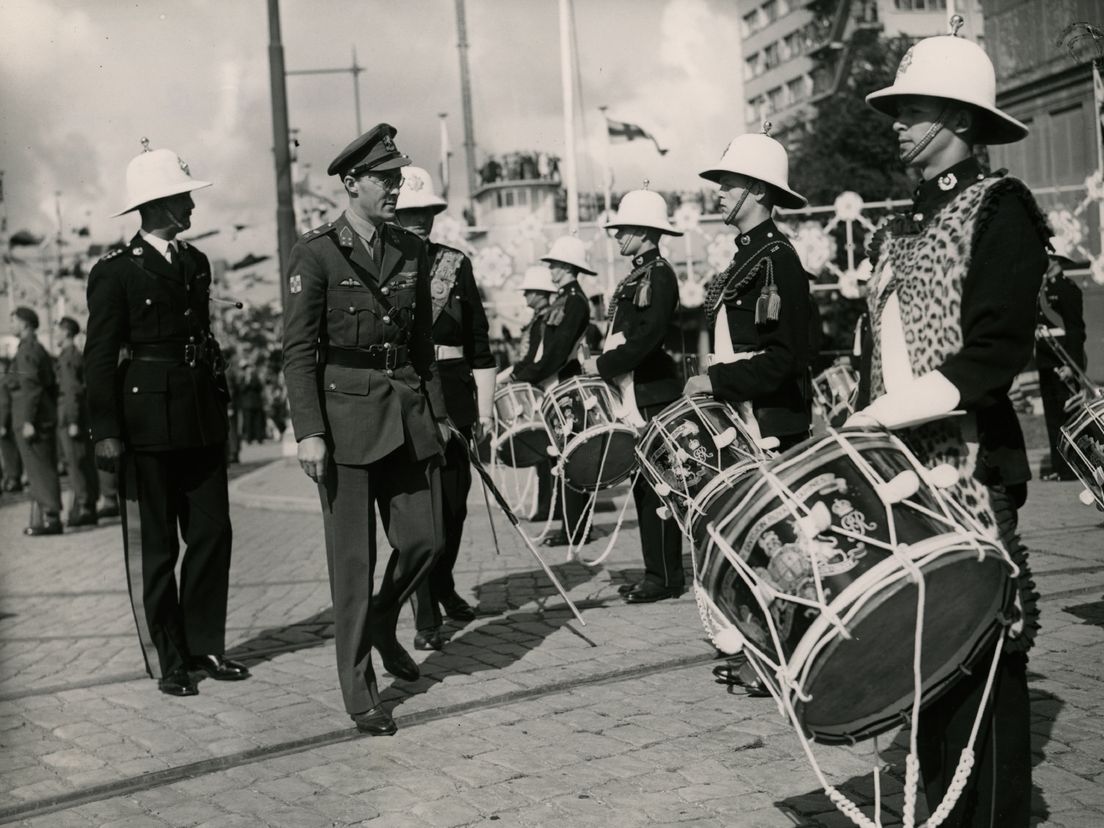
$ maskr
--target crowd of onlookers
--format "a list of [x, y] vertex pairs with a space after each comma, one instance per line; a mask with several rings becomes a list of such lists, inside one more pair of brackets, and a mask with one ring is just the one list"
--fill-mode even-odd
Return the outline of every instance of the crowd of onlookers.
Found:
[[558, 183], [560, 180], [559, 157], [543, 152], [507, 152], [501, 155], [490, 155], [479, 170], [482, 184], [487, 185], [502, 181], [521, 181], [544, 180]]

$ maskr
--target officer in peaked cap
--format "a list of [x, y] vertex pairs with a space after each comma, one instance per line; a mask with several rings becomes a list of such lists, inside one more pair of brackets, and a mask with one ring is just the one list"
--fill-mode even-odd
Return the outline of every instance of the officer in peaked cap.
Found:
[[[126, 175], [127, 202], [117, 216], [138, 211], [142, 226], [127, 246], [102, 258], [90, 272], [87, 293], [89, 315], [84, 358], [88, 405], [97, 466], [117, 472], [129, 593], [147, 669], [166, 695], [189, 696], [197, 694], [196, 673], [225, 682], [249, 677], [246, 667], [225, 658], [225, 625], [232, 540], [225, 456], [227, 396], [222, 358], [210, 328], [209, 297], [212, 279], [208, 257], [177, 235], [191, 227], [192, 192], [211, 185], [192, 178], [187, 164], [169, 149], [151, 150], [143, 138], [144, 151], [129, 163]], [[179, 587], [173, 572], [180, 554], [178, 532], [185, 544]], [[121, 347], [130, 357], [119, 362]]]
[[72, 318], [67, 316], [58, 321], [58, 327], [62, 334], [62, 345], [57, 357], [57, 373], [59, 389], [59, 437], [67, 462], [72, 498], [67, 522], [70, 527], [94, 525], [98, 522], [96, 506], [99, 495], [99, 482], [92, 447], [89, 443], [87, 405], [83, 356], [75, 341], [81, 326]]
[[19, 339], [11, 374], [12, 422], [14, 437], [28, 477], [31, 500], [31, 514], [29, 524], [24, 531], [27, 536], [62, 534], [63, 529], [60, 518], [61, 504], [60, 487], [57, 469], [57, 386], [52, 359], [37, 339], [40, 318], [33, 309], [19, 305], [12, 313], [13, 326]]
[[414, 599], [417, 632], [414, 643], [417, 649], [441, 649], [441, 606], [449, 617], [461, 621], [475, 620], [475, 610], [457, 593], [452, 573], [458, 554], [467, 513], [466, 502], [472, 479], [467, 443], [490, 429], [496, 366], [489, 344], [489, 327], [470, 259], [459, 250], [429, 240], [435, 216], [447, 208], [447, 202], [434, 192], [432, 177], [425, 169], [406, 166], [396, 208], [398, 223], [426, 241], [430, 267], [435, 352], [448, 417], [464, 437], [452, 436], [447, 443], [441, 474], [444, 516], [445, 548], [427, 578], [420, 584]]
[[[390, 674], [411, 682], [419, 677], [418, 666], [395, 638], [399, 610], [430, 570], [444, 543], [439, 467], [448, 430], [445, 426], [447, 411], [434, 359], [431, 265], [426, 245], [418, 236], [392, 224], [407, 158], [396, 148], [394, 127], [381, 123], [343, 149], [327, 170], [342, 179], [349, 205], [340, 217], [301, 236], [289, 258], [284, 340], [284, 371], [300, 465], [319, 487], [334, 608], [337, 666], [344, 702], [358, 729], [371, 735], [392, 734], [396, 728], [390, 713], [382, 706], [372, 663], [373, 648]], [[392, 549], [378, 592], [372, 590], [376, 556], [374, 504], [378, 506]]]

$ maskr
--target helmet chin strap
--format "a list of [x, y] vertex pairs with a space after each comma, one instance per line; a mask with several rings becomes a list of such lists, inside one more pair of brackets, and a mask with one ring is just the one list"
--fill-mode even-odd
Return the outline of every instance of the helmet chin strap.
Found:
[[723, 223], [736, 227], [739, 229], [735, 222], [735, 218], [750, 194], [750, 188], [745, 188], [736, 203], [726, 216]]
[[916, 158], [931, 142], [944, 127], [947, 116], [948, 116], [950, 107], [945, 105], [937, 117], [933, 122], [925, 134], [901, 160], [907, 165], [911, 164]]

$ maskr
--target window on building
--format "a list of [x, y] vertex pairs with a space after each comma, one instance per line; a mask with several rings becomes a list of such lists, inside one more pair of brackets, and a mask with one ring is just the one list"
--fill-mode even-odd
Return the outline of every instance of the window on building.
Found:
[[759, 120], [759, 109], [758, 104], [754, 101], [748, 101], [745, 105], [745, 123], [753, 123]]
[[784, 87], [776, 87], [768, 92], [768, 106], [771, 113], [779, 111], [786, 107], [785, 92]]
[[789, 14], [792, 9], [792, 5], [791, 0], [777, 0], [778, 11], [777, 13], [779, 17]]
[[501, 209], [504, 205], [503, 194], [504, 193], [500, 190], [495, 193], [496, 199], [496, 206]]
[[514, 205], [514, 191], [511, 189], [505, 191], [505, 206], [510, 207]]
[[895, 0], [895, 7], [900, 11], [914, 11], [918, 12], [931, 11], [945, 11], [947, 8], [947, 0]]
[[789, 104], [797, 103], [805, 99], [807, 96], [806, 80], [803, 76], [790, 81], [786, 85], [786, 97]]
[[758, 69], [759, 59], [759, 55], [757, 52], [745, 60], [744, 65], [744, 79], [750, 79], [756, 77], [759, 73]]
[[779, 15], [778, 0], [768, 0], [761, 8], [765, 22], [764, 26], [778, 19]]
[[763, 67], [764, 71], [770, 70], [779, 65], [781, 61], [779, 53], [779, 44], [776, 42], [766, 46], [763, 51]]
[[783, 41], [783, 46], [788, 58], [796, 57], [802, 54], [804, 50], [804, 38], [802, 32], [795, 32], [786, 36]]
[[741, 23], [741, 34], [745, 39], [758, 30], [758, 11], [756, 10], [743, 16]]

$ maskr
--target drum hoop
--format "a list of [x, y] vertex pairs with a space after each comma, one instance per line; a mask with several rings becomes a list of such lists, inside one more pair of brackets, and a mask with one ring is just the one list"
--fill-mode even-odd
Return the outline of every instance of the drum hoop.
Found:
[[589, 427], [578, 433], [573, 435], [562, 450], [561, 455], [564, 461], [585, 442], [597, 436], [601, 436], [605, 434], [624, 433], [636, 438], [636, 431], [632, 427], [616, 424], [602, 424]]
[[526, 421], [512, 426], [504, 431], [500, 434], [492, 438], [492, 448], [496, 448], [504, 443], [521, 435], [533, 431], [542, 431], [547, 433], [545, 426], [539, 421]]

